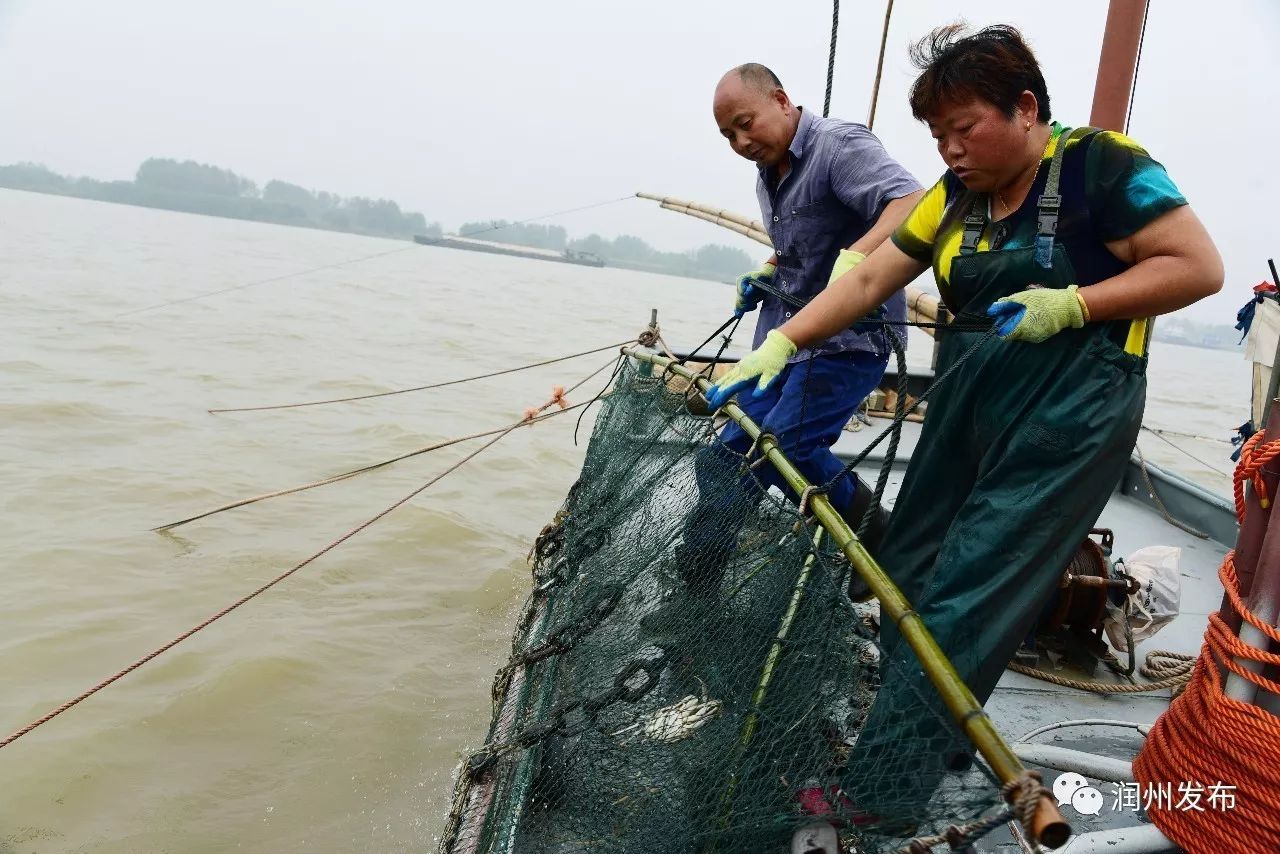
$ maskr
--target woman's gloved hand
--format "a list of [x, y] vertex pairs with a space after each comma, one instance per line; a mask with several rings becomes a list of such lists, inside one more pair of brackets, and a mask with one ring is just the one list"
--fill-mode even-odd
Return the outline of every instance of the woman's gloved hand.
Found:
[[754, 395], [760, 396], [785, 367], [788, 359], [798, 351], [795, 344], [777, 329], [769, 331], [761, 346], [744, 357], [735, 367], [708, 390], [706, 397], [711, 409], [718, 409], [736, 393], [758, 378]]
[[772, 284], [772, 280], [776, 270], [776, 265], [766, 261], [760, 268], [747, 273], [740, 277], [738, 281], [734, 312], [734, 317], [741, 317], [746, 313], [755, 309], [763, 297], [762, 293], [752, 285], [752, 281], [756, 279], [762, 280], [767, 284]]
[[1039, 343], [1068, 327], [1081, 329], [1088, 319], [1083, 301], [1078, 294], [1078, 286], [1071, 285], [1064, 289], [1048, 288], [1033, 288], [999, 300], [989, 307], [986, 313], [994, 319], [997, 333], [1003, 338], [1010, 340]]

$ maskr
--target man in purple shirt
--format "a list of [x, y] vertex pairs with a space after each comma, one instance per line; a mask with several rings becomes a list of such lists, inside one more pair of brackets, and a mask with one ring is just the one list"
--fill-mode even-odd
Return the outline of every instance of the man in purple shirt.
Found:
[[[728, 71], [716, 87], [712, 109], [720, 131], [735, 152], [757, 164], [757, 198], [776, 253], [761, 267], [739, 280], [736, 309], [741, 314], [761, 306], [753, 346], [770, 346], [781, 336], [769, 335], [798, 309], [751, 285], [755, 279], [806, 302], [866, 257], [898, 227], [924, 192], [913, 176], [888, 155], [878, 138], [864, 125], [819, 117], [792, 102], [771, 70], [751, 62]], [[825, 484], [843, 468], [830, 449], [862, 401], [881, 381], [891, 349], [887, 336], [897, 334], [905, 347], [905, 327], [881, 327], [867, 333], [849, 329], [805, 351], [789, 349], [786, 369], [774, 377], [762, 377], [753, 393], [738, 396], [745, 413], [778, 439], [783, 450], [812, 483]], [[691, 593], [709, 595], [717, 589], [738, 532], [732, 505], [742, 497], [720, 482], [729, 460], [748, 451], [752, 440], [734, 423], [722, 432], [720, 444], [699, 455], [698, 468], [701, 498], [685, 532], [679, 565]], [[834, 482], [828, 496], [856, 530], [870, 494], [852, 475]], [[763, 486], [776, 485], [797, 499], [769, 466], [761, 466], [753, 474]], [[888, 320], [905, 321], [905, 297], [899, 292], [885, 305]], [[741, 486], [752, 490], [756, 481], [747, 477]]]

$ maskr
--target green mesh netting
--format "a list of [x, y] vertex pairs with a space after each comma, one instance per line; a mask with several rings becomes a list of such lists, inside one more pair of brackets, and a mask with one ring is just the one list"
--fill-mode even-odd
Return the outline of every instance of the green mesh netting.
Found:
[[512, 663], [497, 677], [488, 745], [464, 765], [442, 850], [454, 854], [477, 852], [789, 852], [795, 835], [824, 812], [848, 851], [895, 850], [907, 840], [989, 813], [1000, 801], [998, 785], [970, 755], [937, 697], [915, 693], [875, 712], [875, 732], [859, 733], [881, 683], [896, 676], [879, 672], [880, 650], [867, 620], [845, 594], [850, 566], [782, 494], [760, 490], [748, 462], [718, 445], [713, 420], [691, 414], [684, 398], [646, 368], [628, 361], [602, 406], [580, 475], [556, 521], [539, 539], [534, 560], [535, 591], [515, 633]]

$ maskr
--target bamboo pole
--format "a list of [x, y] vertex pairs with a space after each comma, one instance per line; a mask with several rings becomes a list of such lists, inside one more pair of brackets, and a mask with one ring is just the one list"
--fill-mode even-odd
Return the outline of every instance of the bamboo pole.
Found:
[[735, 212], [698, 202], [680, 199], [676, 197], [662, 196], [641, 192], [636, 192], [637, 197], [664, 203], [669, 203], [677, 207], [695, 210], [746, 226], [756, 231], [767, 233], [767, 229], [760, 221], [751, 219]]
[[[681, 213], [712, 223], [736, 232], [772, 248], [773, 244], [763, 224], [737, 213], [701, 203], [643, 192], [636, 192], [637, 197], [658, 202], [663, 209]], [[908, 321], [936, 323], [938, 317], [939, 299], [913, 286], [908, 286], [905, 290], [908, 306]], [[933, 330], [925, 329], [928, 334], [933, 335]]]
[[[902, 637], [911, 647], [926, 674], [959, 727], [975, 746], [1001, 783], [1017, 780], [1024, 774], [1025, 768], [940, 648], [923, 621], [885, 571], [868, 552], [824, 494], [815, 494], [807, 502], [817, 520], [827, 531], [880, 602], [882, 614], [896, 623]], [[797, 494], [804, 494], [812, 486], [780, 449], [776, 439], [759, 428], [734, 401], [729, 401], [720, 410], [736, 423], [753, 441], [760, 452]], [[1059, 847], [1070, 835], [1071, 829], [1051, 799], [1042, 797], [1027, 833], [1049, 847]], [[623, 350], [632, 357], [682, 375], [694, 382], [704, 394], [712, 384], [669, 359], [639, 348], [629, 347]]]
[[679, 206], [672, 202], [661, 202], [662, 209], [670, 210], [688, 215], [720, 226], [750, 238], [772, 249], [772, 242], [764, 231], [757, 231], [739, 222], [714, 215], [700, 210]]

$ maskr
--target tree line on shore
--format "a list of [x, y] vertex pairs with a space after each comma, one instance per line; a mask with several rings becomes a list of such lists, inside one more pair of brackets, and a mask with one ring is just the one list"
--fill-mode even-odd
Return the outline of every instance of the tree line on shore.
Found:
[[[417, 235], [438, 239], [446, 234], [439, 222], [428, 222], [424, 214], [402, 210], [395, 201], [314, 191], [289, 182], [274, 179], [259, 187], [255, 182], [227, 169], [188, 160], [150, 158], [140, 165], [133, 180], [106, 181], [61, 175], [41, 164], [27, 163], [0, 166], [0, 187], [171, 210], [387, 237], [406, 238]], [[639, 237], [624, 234], [610, 240], [595, 233], [572, 239], [562, 226], [494, 221], [464, 223], [455, 234], [558, 251], [591, 252], [613, 265], [680, 275], [727, 280], [752, 267], [753, 259], [744, 250], [710, 243], [682, 253], [657, 250]]]

